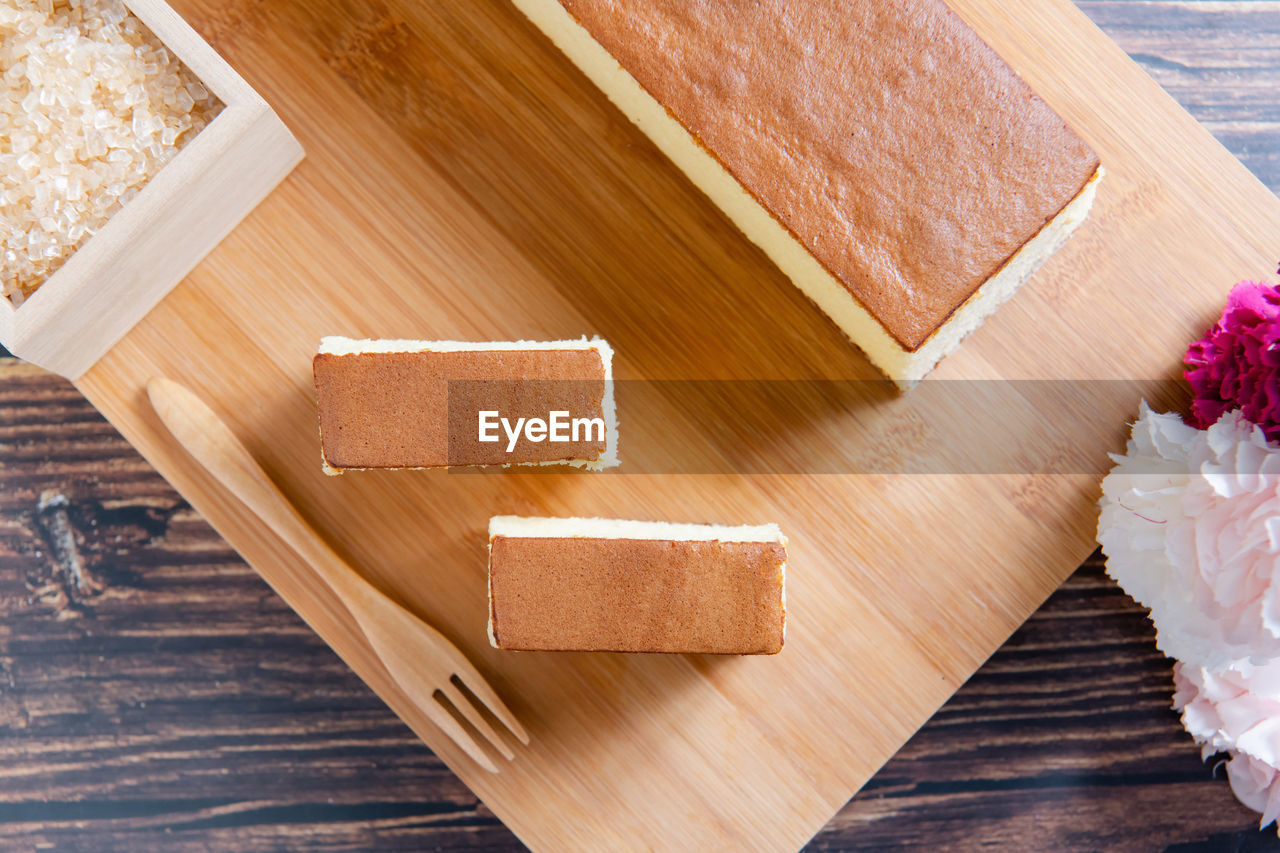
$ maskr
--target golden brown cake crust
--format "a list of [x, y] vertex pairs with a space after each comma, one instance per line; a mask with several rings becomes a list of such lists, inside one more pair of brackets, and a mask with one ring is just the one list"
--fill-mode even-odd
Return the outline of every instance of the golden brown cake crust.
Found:
[[578, 22], [863, 304], [905, 349], [917, 350], [990, 276], [1076, 197], [1100, 166], [1096, 153], [940, 0], [719, 0], [559, 0]]
[[605, 450], [607, 440], [551, 443], [519, 442], [513, 453], [505, 453], [507, 442], [479, 443], [476, 412], [493, 408], [506, 417], [547, 417], [551, 410], [571, 411], [573, 417], [602, 417], [606, 383], [602, 355], [595, 349], [549, 349], [539, 350], [373, 353], [342, 355], [320, 353], [313, 358], [323, 458], [334, 469], [420, 468], [598, 458]]
[[494, 643], [502, 649], [742, 654], [774, 654], [783, 648], [785, 614], [783, 588], [786, 549], [781, 543], [498, 536], [490, 542], [490, 603]]

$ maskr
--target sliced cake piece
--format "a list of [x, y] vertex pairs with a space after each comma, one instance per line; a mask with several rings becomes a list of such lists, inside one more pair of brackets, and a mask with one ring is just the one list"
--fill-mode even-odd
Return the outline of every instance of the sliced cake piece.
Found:
[[562, 464], [595, 469], [617, 466], [617, 424], [612, 382], [612, 350], [604, 340], [485, 342], [371, 340], [325, 337], [313, 362], [320, 426], [322, 463], [327, 474], [356, 469], [431, 468], [457, 466]]
[[940, 0], [822, 0], [707, 3], [682, 0], [512, 0], [527, 16], [755, 242], [890, 377], [905, 387], [924, 376], [1020, 286], [1087, 216], [1102, 171], [1097, 155], [980, 37]]
[[501, 516], [492, 518], [489, 527], [489, 635], [493, 647], [512, 650], [754, 654], [775, 654], [783, 648], [785, 628], [785, 575], [788, 544], [777, 525], [729, 526], [632, 521], [591, 518], [536, 518]]

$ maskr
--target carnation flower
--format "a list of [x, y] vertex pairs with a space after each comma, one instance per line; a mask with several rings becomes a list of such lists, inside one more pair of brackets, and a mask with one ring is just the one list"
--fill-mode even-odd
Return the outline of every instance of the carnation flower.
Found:
[[1228, 411], [1238, 410], [1251, 422], [1261, 427], [1268, 440], [1280, 441], [1280, 287], [1254, 282], [1242, 282], [1233, 289], [1221, 318], [1201, 339], [1190, 346], [1185, 354], [1186, 378], [1193, 389], [1192, 421], [1195, 426], [1206, 429]]
[[1272, 766], [1280, 766], [1280, 661], [1260, 667], [1241, 661], [1222, 669], [1213, 671], [1179, 662], [1174, 667], [1175, 694], [1174, 709], [1182, 711], [1184, 726], [1204, 748], [1205, 757], [1221, 751], [1239, 750]]
[[1263, 814], [1258, 827], [1262, 828], [1275, 821], [1280, 813], [1280, 785], [1276, 784], [1277, 771], [1275, 767], [1243, 753], [1236, 753], [1226, 764], [1228, 779], [1233, 793], [1244, 805]]
[[1181, 711], [1184, 726], [1202, 748], [1204, 759], [1220, 752], [1229, 752], [1232, 758], [1227, 764], [1227, 774], [1234, 793], [1245, 805], [1262, 814], [1260, 826], [1264, 827], [1280, 817], [1280, 784], [1276, 784], [1277, 768], [1280, 764], [1280, 662], [1260, 668], [1241, 662], [1217, 672], [1180, 663], [1174, 666], [1174, 708]]
[[1242, 659], [1261, 666], [1280, 656], [1280, 447], [1268, 444], [1261, 430], [1236, 413], [1226, 413], [1206, 431], [1192, 429], [1174, 415], [1153, 413], [1144, 402], [1125, 455], [1112, 457], [1117, 464], [1104, 480], [1098, 536], [1107, 560], [1107, 572], [1135, 599], [1150, 609], [1160, 650], [1193, 666], [1219, 669]]

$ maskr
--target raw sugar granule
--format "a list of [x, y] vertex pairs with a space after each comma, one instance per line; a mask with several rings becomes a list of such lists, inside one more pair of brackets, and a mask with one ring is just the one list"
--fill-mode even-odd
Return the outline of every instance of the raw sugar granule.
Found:
[[0, 292], [18, 306], [146, 184], [173, 156], [217, 115], [222, 105], [189, 70], [118, 0], [0, 0]]

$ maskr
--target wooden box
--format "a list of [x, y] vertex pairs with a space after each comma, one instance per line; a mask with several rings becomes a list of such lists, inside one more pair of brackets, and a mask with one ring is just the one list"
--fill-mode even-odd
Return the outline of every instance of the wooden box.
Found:
[[294, 168], [304, 155], [301, 146], [263, 99], [196, 33], [163, 0], [126, 0], [126, 6], [225, 104], [221, 113], [145, 184], [140, 192], [18, 307], [0, 297], [0, 343], [21, 358], [73, 379], [81, 375], [177, 284]]

